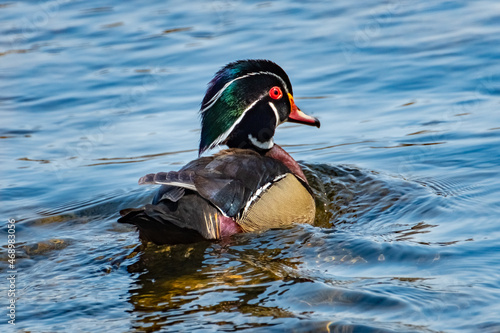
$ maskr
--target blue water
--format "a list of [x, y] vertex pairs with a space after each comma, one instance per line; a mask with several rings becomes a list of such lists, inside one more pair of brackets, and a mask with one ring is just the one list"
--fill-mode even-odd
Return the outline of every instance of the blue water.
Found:
[[[0, 3], [0, 114], [1, 282], [0, 331], [27, 332], [229, 331], [364, 332], [500, 332], [500, 6], [497, 1], [272, 1], [152, 1], [144, 2], [51, 0]], [[116, 223], [119, 209], [143, 205], [154, 195], [155, 187], [138, 187], [137, 180], [146, 173], [175, 170], [196, 157], [200, 132], [197, 112], [209, 80], [220, 67], [233, 60], [260, 57], [278, 62], [289, 73], [298, 107], [322, 120], [322, 129], [286, 124], [279, 127], [275, 140], [301, 162], [315, 191], [318, 209], [315, 225], [241, 235], [219, 242], [204, 242], [192, 245], [138, 248], [138, 236], [131, 227]], [[8, 288], [7, 219], [16, 219], [16, 326], [7, 323]]]

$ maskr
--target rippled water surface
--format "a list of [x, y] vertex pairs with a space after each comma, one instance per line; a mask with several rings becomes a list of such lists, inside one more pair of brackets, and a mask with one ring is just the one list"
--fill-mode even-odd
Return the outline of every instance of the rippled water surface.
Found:
[[[220, 331], [371, 332], [500, 332], [500, 6], [497, 1], [236, 1], [89, 1], [51, 0], [0, 3], [0, 105], [1, 219], [1, 331], [36, 332]], [[276, 141], [301, 162], [316, 194], [317, 212], [315, 226], [303, 225], [190, 245], [141, 248], [137, 233], [129, 226], [117, 224], [118, 210], [150, 202], [156, 188], [137, 186], [137, 179], [148, 172], [175, 170], [196, 157], [200, 132], [197, 111], [209, 79], [226, 62], [247, 58], [273, 59], [289, 73], [299, 107], [322, 120], [321, 129], [285, 124], [277, 132]], [[7, 324], [7, 219], [16, 219], [16, 326]]]

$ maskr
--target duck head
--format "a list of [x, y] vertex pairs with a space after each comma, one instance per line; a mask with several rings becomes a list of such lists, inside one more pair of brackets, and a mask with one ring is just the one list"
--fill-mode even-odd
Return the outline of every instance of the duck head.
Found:
[[276, 128], [285, 121], [300, 123], [320, 127], [319, 120], [303, 113], [294, 103], [292, 87], [289, 78], [283, 69], [273, 62], [266, 60], [243, 60], [230, 63], [218, 71], [210, 83], [200, 109], [202, 127], [199, 154], [220, 144], [226, 144], [231, 148], [247, 148], [262, 152], [268, 151], [274, 144], [273, 138]]

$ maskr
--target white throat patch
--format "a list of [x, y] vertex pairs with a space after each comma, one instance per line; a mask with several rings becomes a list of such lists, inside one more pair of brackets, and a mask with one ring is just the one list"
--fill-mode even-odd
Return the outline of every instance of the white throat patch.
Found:
[[261, 142], [250, 134], [249, 133], [248, 137], [251, 143], [255, 146], [261, 149], [268, 150], [266, 149], [270, 149], [274, 146], [274, 142], [272, 137], [269, 141], [263, 142]]

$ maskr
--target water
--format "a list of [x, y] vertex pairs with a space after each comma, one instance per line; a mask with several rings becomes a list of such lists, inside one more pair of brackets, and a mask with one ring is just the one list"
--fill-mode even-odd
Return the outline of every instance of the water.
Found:
[[[2, 233], [1, 331], [32, 332], [220, 331], [409, 332], [500, 332], [500, 111], [500, 5], [495, 1], [328, 1], [302, 2], [189, 1], [109, 2], [56, 0], [7, 2], [0, 5], [0, 106]], [[139, 187], [136, 180], [145, 173], [174, 170], [195, 158], [200, 131], [196, 114], [209, 79], [226, 62], [247, 58], [271, 58], [286, 70], [293, 84], [297, 105], [322, 121], [321, 129], [289, 124], [280, 127], [275, 140], [302, 163], [315, 192], [318, 206], [316, 224], [242, 235], [224, 241], [140, 249], [137, 234], [128, 226], [116, 224], [119, 208], [140, 206], [154, 196], [155, 187]], [[16, 326], [7, 324], [7, 219], [16, 219]]]

